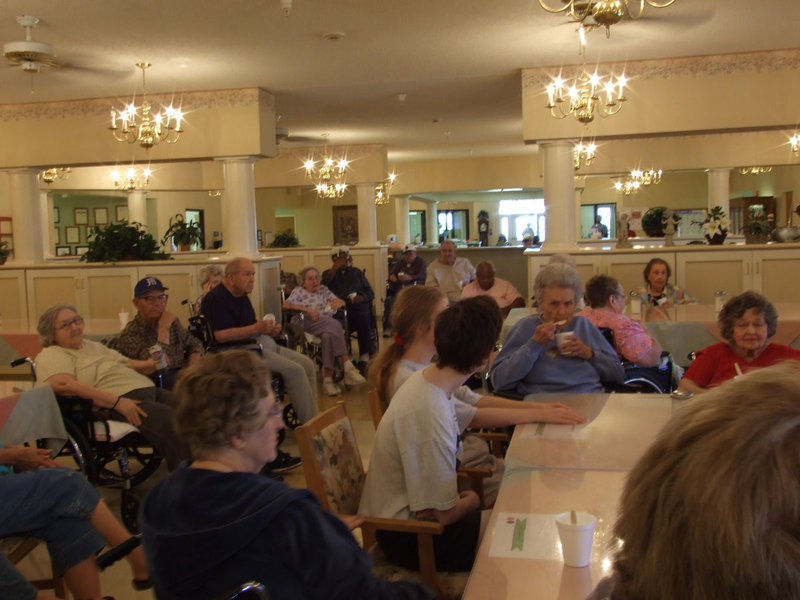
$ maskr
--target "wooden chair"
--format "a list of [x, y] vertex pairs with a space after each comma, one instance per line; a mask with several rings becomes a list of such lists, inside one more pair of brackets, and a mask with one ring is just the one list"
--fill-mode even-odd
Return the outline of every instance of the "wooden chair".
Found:
[[[308, 488], [316, 494], [323, 508], [337, 515], [353, 515], [357, 514], [366, 475], [350, 420], [344, 402], [338, 402], [334, 407], [320, 414], [295, 430]], [[443, 533], [443, 526], [437, 522], [367, 517], [361, 527], [364, 547], [372, 555], [375, 574], [383, 579], [418, 579], [435, 590], [439, 599], [460, 598], [466, 583], [468, 573], [453, 573], [437, 572], [434, 557], [433, 536]], [[405, 571], [393, 565], [389, 565], [378, 549], [375, 537], [375, 530], [406, 532], [417, 534], [420, 568], [419, 572]]]
[[[0, 552], [4, 552], [12, 564], [16, 565], [32, 552], [42, 541], [31, 536], [13, 536], [0, 539]], [[55, 571], [52, 571], [53, 575], [48, 578], [44, 578], [30, 581], [38, 590], [54, 590], [54, 594], [57, 598], [68, 599], [69, 595], [62, 577], [55, 575]]]

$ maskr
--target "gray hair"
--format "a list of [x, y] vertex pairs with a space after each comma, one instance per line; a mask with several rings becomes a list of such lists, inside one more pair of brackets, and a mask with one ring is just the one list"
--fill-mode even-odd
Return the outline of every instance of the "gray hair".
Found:
[[718, 324], [722, 337], [730, 343], [733, 343], [733, 333], [735, 321], [743, 317], [745, 312], [751, 309], [756, 309], [757, 313], [762, 314], [767, 325], [767, 338], [772, 338], [777, 331], [778, 315], [774, 306], [765, 296], [753, 291], [746, 291], [741, 294], [730, 299], [725, 303], [718, 316]]
[[576, 269], [577, 265], [574, 259], [571, 255], [564, 253], [556, 253], [551, 256], [547, 264], [566, 264]]
[[320, 272], [316, 266], [312, 265], [307, 265], [300, 270], [298, 274], [299, 278], [299, 283], [302, 287], [305, 279], [305, 276], [309, 271], [314, 270], [319, 274]]
[[61, 310], [68, 309], [72, 311], [77, 315], [80, 316], [77, 309], [74, 305], [67, 303], [57, 303], [44, 310], [38, 321], [37, 330], [40, 335], [42, 346], [47, 347], [54, 345], [55, 323], [58, 314]]
[[211, 264], [204, 267], [200, 269], [199, 273], [201, 286], [208, 282], [212, 277], [223, 277], [223, 270], [219, 265], [215, 264]]
[[583, 295], [583, 284], [579, 274], [576, 269], [566, 264], [560, 263], [550, 264], [541, 269], [537, 275], [533, 287], [533, 293], [536, 299], [541, 299], [546, 288], [553, 287], [572, 289], [574, 293], [576, 306], [582, 299]]

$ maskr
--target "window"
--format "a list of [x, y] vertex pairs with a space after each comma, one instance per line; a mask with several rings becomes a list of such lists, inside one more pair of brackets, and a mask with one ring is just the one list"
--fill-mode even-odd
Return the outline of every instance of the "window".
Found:
[[437, 211], [438, 231], [439, 243], [445, 239], [458, 240], [465, 240], [469, 238], [469, 223], [467, 210], [441, 210]]
[[501, 234], [505, 236], [508, 241], [512, 243], [523, 240], [526, 235], [537, 237], [543, 242], [546, 238], [545, 213], [545, 205], [543, 197], [534, 199], [502, 200], [498, 203], [498, 213], [501, 217], [500, 222]]

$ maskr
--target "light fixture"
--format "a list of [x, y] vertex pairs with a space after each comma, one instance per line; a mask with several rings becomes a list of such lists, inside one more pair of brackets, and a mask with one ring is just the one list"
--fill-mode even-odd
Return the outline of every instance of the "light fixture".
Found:
[[[643, 14], [645, 4], [658, 8], [663, 8], [673, 4], [676, 0], [665, 0], [660, 2], [656, 0], [556, 0], [556, 6], [550, 7], [545, 0], [539, 0], [540, 5], [547, 11], [553, 13], [564, 13], [575, 22], [581, 23], [581, 28], [590, 30], [599, 27], [604, 27], [606, 31], [606, 36], [610, 38], [610, 27], [625, 18], [632, 19], [639, 19]], [[591, 20], [587, 21], [590, 16]]]
[[49, 184], [57, 179], [61, 179], [65, 180], [68, 179], [71, 173], [71, 168], [67, 167], [51, 167], [40, 172], [39, 175], [40, 179], [46, 183]]
[[375, 190], [375, 205], [384, 205], [389, 203], [389, 200], [391, 189], [396, 180], [396, 176], [395, 173], [390, 173], [387, 180], [376, 185]]
[[224, 191], [216, 189], [218, 190], [209, 190], [208, 193], [209, 198], [216, 199], [220, 198], [223, 196], [223, 192]]
[[800, 152], [800, 134], [795, 133], [789, 140], [791, 147], [792, 152], [797, 156]]
[[546, 88], [548, 99], [547, 107], [554, 118], [563, 119], [572, 114], [579, 122], [587, 125], [593, 121], [596, 114], [602, 117], [614, 115], [619, 111], [626, 100], [624, 90], [627, 80], [624, 74], [620, 75], [614, 81], [614, 75], [600, 75], [596, 72], [589, 74], [584, 65], [578, 75], [571, 81], [563, 79], [559, 74]]
[[593, 142], [587, 143], [581, 141], [573, 147], [573, 151], [574, 167], [576, 171], [582, 166], [589, 166], [596, 156], [597, 145]]
[[336, 158], [327, 154], [319, 161], [315, 161], [312, 157], [303, 162], [303, 165], [306, 170], [306, 176], [313, 179], [315, 187], [318, 197], [330, 199], [341, 198], [344, 194], [347, 188], [347, 184], [345, 179], [347, 167], [349, 163], [347, 159], [343, 157]]
[[631, 171], [629, 175], [623, 179], [617, 180], [614, 184], [615, 189], [627, 196], [638, 192], [643, 187], [660, 183], [662, 175], [662, 170], [652, 170], [644, 171], [637, 169]]
[[756, 166], [752, 166], [750, 167], [742, 167], [737, 170], [742, 175], [749, 175], [747, 174], [757, 175], [773, 171], [771, 166], [766, 167]]
[[126, 170], [124, 178], [116, 168], [111, 171], [110, 174], [115, 186], [123, 189], [127, 191], [133, 191], [137, 189], [143, 189], [148, 186], [150, 177], [152, 172], [149, 167], [137, 171], [136, 167], [130, 167]]
[[137, 143], [146, 150], [161, 142], [172, 143], [177, 142], [182, 132], [181, 125], [183, 114], [180, 108], [174, 108], [171, 104], [164, 109], [164, 116], [160, 112], [151, 116], [151, 107], [147, 99], [145, 70], [152, 65], [146, 62], [140, 62], [135, 65], [142, 70], [143, 89], [142, 102], [138, 108], [132, 101], [124, 110], [118, 111], [111, 108], [111, 124], [110, 129], [115, 139], [120, 142]]

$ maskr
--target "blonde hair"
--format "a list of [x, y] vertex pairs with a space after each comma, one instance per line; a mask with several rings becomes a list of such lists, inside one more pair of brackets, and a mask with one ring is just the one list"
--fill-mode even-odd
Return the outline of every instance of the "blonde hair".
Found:
[[624, 542], [615, 559], [616, 578], [623, 596], [640, 600], [681, 598], [686, 600], [769, 599], [800, 598], [800, 385], [800, 364], [791, 360], [780, 365], [755, 371], [699, 396], [677, 412], [630, 473], [623, 494], [615, 532]]
[[432, 315], [436, 307], [446, 296], [436, 288], [423, 286], [408, 286], [399, 292], [391, 312], [391, 320], [395, 333], [395, 340], [387, 345], [372, 362], [368, 374], [369, 381], [376, 390], [382, 406], [385, 411], [392, 396], [392, 383], [399, 363], [408, 345], [412, 344], [419, 330], [426, 331], [434, 326]]

